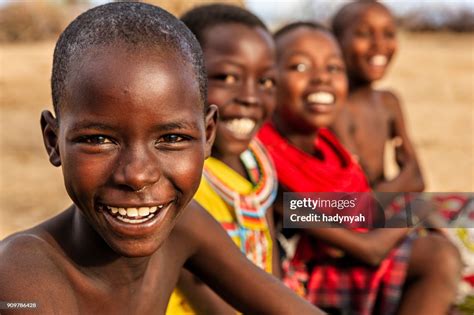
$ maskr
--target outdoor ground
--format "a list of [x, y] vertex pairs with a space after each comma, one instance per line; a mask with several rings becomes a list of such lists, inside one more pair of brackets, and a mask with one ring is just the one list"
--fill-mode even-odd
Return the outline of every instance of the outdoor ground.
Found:
[[[418, 151], [429, 191], [474, 191], [474, 34], [433, 33], [400, 33], [400, 50], [387, 79], [381, 85], [393, 89], [401, 97], [410, 133]], [[53, 46], [52, 41], [43, 43], [8, 45], [0, 46], [0, 198], [0, 239], [13, 232], [27, 228], [61, 211], [70, 203], [63, 187], [60, 169], [50, 166], [42, 143], [39, 122], [41, 109], [51, 109], [50, 87], [49, 83]]]

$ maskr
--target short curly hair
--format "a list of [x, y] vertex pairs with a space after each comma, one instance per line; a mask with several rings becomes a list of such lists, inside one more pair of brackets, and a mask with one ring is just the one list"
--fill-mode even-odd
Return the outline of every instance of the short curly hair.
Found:
[[240, 24], [250, 27], [259, 27], [268, 32], [269, 31], [265, 24], [255, 15], [249, 11], [233, 5], [221, 4], [211, 4], [207, 5], [199, 6], [185, 13], [181, 18], [181, 19], [196, 37], [203, 48], [205, 47], [204, 33], [206, 29], [222, 24], [229, 24], [233, 23]]
[[376, 6], [385, 10], [390, 13], [389, 9], [381, 3], [374, 0], [358, 0], [344, 5], [338, 10], [332, 19], [331, 28], [336, 38], [340, 41], [351, 23], [363, 12], [368, 8], [372, 6]]
[[309, 28], [313, 30], [316, 30], [331, 33], [330, 30], [321, 24], [315, 22], [309, 21], [298, 21], [285, 25], [276, 31], [273, 36], [275, 40], [276, 40], [285, 34], [296, 29], [306, 27], [304, 28]]
[[90, 9], [79, 16], [65, 29], [58, 39], [54, 52], [51, 82], [53, 106], [57, 117], [61, 106], [71, 65], [78, 60], [89, 50], [94, 47], [120, 43], [139, 48], [155, 48], [163, 50], [173, 50], [180, 54], [185, 61], [190, 63], [198, 80], [201, 102], [205, 107], [207, 96], [207, 80], [201, 48], [195, 37], [187, 27], [178, 19], [163, 9], [149, 4], [133, 2], [117, 2], [103, 5]]

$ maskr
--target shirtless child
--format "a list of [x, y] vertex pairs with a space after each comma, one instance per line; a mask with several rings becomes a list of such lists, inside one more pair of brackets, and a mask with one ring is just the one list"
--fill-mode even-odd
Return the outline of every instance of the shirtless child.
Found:
[[[34, 302], [41, 314], [163, 314], [183, 264], [236, 308], [245, 313], [292, 314], [321, 313], [296, 296], [273, 277], [258, 269], [243, 256], [216, 221], [195, 203], [189, 204], [199, 184], [204, 160], [210, 153], [216, 126], [216, 106], [206, 105], [206, 79], [200, 47], [188, 29], [182, 23], [162, 9], [142, 3], [111, 3], [90, 10], [76, 18], [62, 34], [56, 45], [53, 62], [52, 89], [54, 113], [43, 111], [41, 120], [44, 142], [52, 165], [62, 168], [66, 189], [74, 204], [57, 216], [35, 227], [8, 237], [0, 243], [0, 301]], [[5, 311], [1, 314], [22, 314], [21, 310]]]
[[[416, 154], [407, 132], [399, 100], [396, 95], [389, 91], [378, 90], [374, 88], [373, 83], [382, 78], [385, 74], [388, 66], [397, 48], [396, 27], [394, 19], [388, 9], [380, 3], [373, 1], [357, 1], [343, 6], [333, 19], [333, 31], [341, 46], [345, 59], [349, 80], [349, 94], [347, 104], [334, 124], [334, 128], [344, 145], [359, 156], [361, 165], [365, 172], [372, 188], [376, 191], [399, 192], [418, 192], [424, 190], [424, 181], [417, 160]], [[385, 143], [390, 140], [394, 140], [396, 160], [400, 170], [398, 175], [390, 180], [386, 178], [384, 170], [384, 159]]]

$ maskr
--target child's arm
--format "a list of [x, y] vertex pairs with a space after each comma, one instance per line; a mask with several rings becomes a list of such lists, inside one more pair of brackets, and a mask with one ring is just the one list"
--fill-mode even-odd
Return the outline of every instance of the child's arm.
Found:
[[271, 207], [267, 209], [266, 216], [267, 223], [270, 230], [271, 237], [272, 241], [272, 273], [275, 277], [280, 278], [281, 278], [281, 273], [279, 256], [279, 252], [276, 234], [275, 227], [274, 215], [274, 211], [273, 207]]
[[[194, 311], [199, 314], [236, 314], [236, 311], [205, 284], [191, 273], [185, 269], [182, 269], [178, 283], [178, 287], [188, 301], [192, 306]], [[269, 227], [272, 240], [272, 274], [280, 279], [281, 275], [278, 248], [276, 241], [273, 212], [273, 208], [270, 207], [267, 211], [266, 215], [267, 223]]]
[[400, 192], [420, 192], [424, 190], [424, 183], [423, 179], [414, 148], [411, 142], [406, 129], [403, 115], [398, 98], [392, 92], [383, 92], [384, 105], [386, 104], [390, 110], [393, 116], [393, 137], [398, 137], [401, 142], [396, 149], [396, 160], [400, 168], [398, 176], [391, 180], [379, 182], [373, 187], [375, 191]]
[[187, 302], [192, 306], [194, 312], [198, 314], [217, 314], [221, 315], [230, 314], [234, 315], [238, 313], [217, 294], [204, 283], [186, 269], [182, 269], [180, 275], [177, 287], [185, 297]]
[[[324, 241], [357, 259], [370, 265], [377, 266], [400, 241], [403, 240], [412, 229], [404, 228], [387, 228], [375, 229], [365, 233], [358, 232], [343, 228], [308, 228], [302, 230], [307, 234]], [[278, 200], [275, 204], [274, 207], [277, 214], [283, 216], [284, 212], [282, 198], [280, 194]]]
[[411, 230], [406, 228], [375, 229], [366, 233], [362, 233], [341, 228], [315, 228], [313, 229], [305, 229], [305, 232], [338, 248], [353, 257], [370, 265], [378, 266], [381, 262], [389, 253]]
[[261, 270], [250, 262], [238, 249], [223, 229], [205, 210], [193, 203], [180, 220], [179, 225], [186, 227], [187, 239], [194, 244], [195, 251], [191, 256], [185, 266], [207, 284], [226, 301], [241, 312], [251, 314], [323, 314], [322, 312], [299, 297], [277, 279]]

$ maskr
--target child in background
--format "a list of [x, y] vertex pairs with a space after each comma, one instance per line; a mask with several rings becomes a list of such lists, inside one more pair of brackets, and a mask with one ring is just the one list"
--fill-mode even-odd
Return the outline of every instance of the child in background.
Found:
[[[313, 303], [332, 313], [339, 311], [355, 314], [393, 314], [397, 311], [401, 314], [445, 314], [454, 297], [460, 265], [456, 249], [444, 238], [434, 235], [415, 239], [410, 233], [412, 229], [373, 229], [364, 233], [340, 228], [308, 228], [302, 233], [284, 278], [286, 283]], [[272, 121], [263, 127], [258, 136], [274, 160], [280, 184], [280, 192], [369, 192], [369, 187], [362, 170], [333, 134], [326, 128], [331, 124], [347, 97], [347, 81], [342, 53], [333, 35], [327, 30], [313, 23], [298, 22], [285, 26], [275, 34], [277, 53], [277, 105]], [[282, 198], [278, 198], [275, 207], [277, 213], [282, 213]]]
[[[397, 48], [396, 25], [393, 17], [389, 10], [383, 4], [373, 1], [358, 1], [342, 7], [333, 19], [333, 30], [342, 48], [347, 65], [350, 82], [350, 89], [347, 110], [335, 124], [335, 128], [339, 135], [354, 146], [374, 190], [381, 191], [408, 192], [415, 192], [424, 190], [423, 180], [413, 146], [407, 133], [398, 97], [389, 91], [378, 90], [373, 87], [374, 83], [383, 78]], [[395, 139], [396, 147], [396, 161], [400, 169], [399, 174], [389, 181], [385, 178], [383, 166], [384, 144], [391, 139]], [[450, 229], [447, 234], [457, 242], [458, 231]], [[459, 243], [455, 242], [462, 254], [466, 249]], [[454, 192], [451, 198], [456, 205], [458, 196]], [[398, 197], [393, 204], [396, 208], [400, 201]], [[437, 203], [436, 199], [444, 197], [434, 195], [433, 200]], [[417, 80], [412, 78], [406, 78], [410, 80]], [[462, 209], [461, 205], [456, 211]]]
[[[244, 9], [232, 5], [214, 4], [195, 8], [183, 15], [182, 20], [196, 36], [202, 47], [208, 78], [208, 103], [217, 105], [219, 112], [219, 119], [215, 141], [210, 158], [205, 162], [202, 180], [194, 199], [219, 222], [243, 253], [255, 264], [267, 272], [279, 275], [278, 257], [273, 247], [272, 232], [273, 223], [272, 204], [277, 194], [277, 179], [272, 162], [260, 142], [253, 137], [274, 109], [275, 87], [275, 50], [272, 37], [264, 24], [255, 15]], [[183, 271], [179, 284], [179, 290], [173, 296], [168, 310], [169, 314], [193, 312], [181, 294], [184, 293], [195, 311], [204, 314], [213, 314], [236, 313], [227, 304], [205, 285]]]
[[[35, 302], [40, 314], [163, 314], [184, 265], [223, 296], [235, 308], [247, 313], [296, 314], [320, 313], [270, 276], [253, 265], [241, 254], [221, 227], [196, 203], [190, 202], [199, 185], [204, 160], [210, 153], [215, 133], [217, 106], [206, 104], [206, 79], [201, 50], [197, 41], [184, 24], [162, 9], [144, 3], [111, 3], [88, 10], [75, 19], [61, 35], [56, 46], [53, 60], [52, 91], [55, 116], [49, 110], [42, 113], [41, 120], [44, 142], [52, 165], [62, 166], [65, 187], [74, 204], [57, 216], [33, 228], [8, 237], [0, 242], [0, 302]], [[2, 314], [28, 314], [18, 308], [11, 311], [2, 309]]]
[[[397, 48], [396, 25], [393, 17], [386, 7], [375, 1], [356, 1], [342, 7], [334, 17], [332, 25], [334, 33], [340, 44], [345, 60], [349, 81], [349, 93], [347, 105], [336, 121], [333, 127], [343, 143], [357, 155], [371, 186], [375, 191], [396, 192], [419, 192], [424, 190], [424, 182], [417, 160], [416, 154], [407, 132], [398, 96], [389, 91], [378, 90], [373, 87], [373, 83], [383, 78]], [[394, 140], [396, 161], [400, 169], [399, 173], [395, 178], [388, 180], [385, 175], [384, 162], [385, 144], [390, 140]]]

